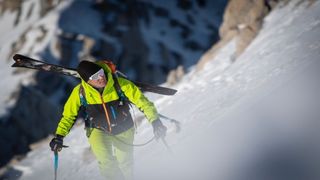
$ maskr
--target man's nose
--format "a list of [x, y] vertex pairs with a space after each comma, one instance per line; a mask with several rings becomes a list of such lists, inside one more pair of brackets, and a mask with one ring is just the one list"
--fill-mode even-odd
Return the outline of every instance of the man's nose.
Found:
[[104, 78], [102, 77], [104, 76], [100, 75], [98, 76], [98, 80], [100, 80]]
[[104, 80], [102, 76], [99, 76], [99, 79], [96, 81], [100, 82], [104, 82]]

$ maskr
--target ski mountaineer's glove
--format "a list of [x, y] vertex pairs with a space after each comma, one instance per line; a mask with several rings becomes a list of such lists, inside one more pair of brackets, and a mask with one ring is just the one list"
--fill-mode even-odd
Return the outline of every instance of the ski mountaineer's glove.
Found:
[[56, 135], [51, 141], [49, 145], [50, 146], [52, 151], [59, 151], [57, 152], [61, 151], [64, 146], [63, 145], [63, 139], [64, 137], [60, 135]]
[[166, 135], [167, 128], [164, 126], [160, 120], [161, 119], [158, 119], [154, 121], [153, 120], [152, 124], [154, 135], [156, 139], [156, 140], [160, 138], [164, 138]]

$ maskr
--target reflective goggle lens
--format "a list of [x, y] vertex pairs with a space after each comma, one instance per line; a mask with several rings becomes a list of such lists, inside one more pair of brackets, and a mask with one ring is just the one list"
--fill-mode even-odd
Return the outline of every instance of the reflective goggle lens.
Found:
[[105, 70], [101, 69], [100, 70], [91, 76], [90, 76], [89, 80], [98, 80], [99, 78], [104, 76], [104, 71]]

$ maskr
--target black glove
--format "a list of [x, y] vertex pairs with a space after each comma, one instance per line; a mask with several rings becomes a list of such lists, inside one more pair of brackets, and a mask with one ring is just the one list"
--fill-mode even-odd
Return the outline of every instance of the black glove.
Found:
[[156, 139], [163, 138], [167, 135], [166, 134], [167, 129], [162, 123], [160, 120], [161, 119], [158, 119], [154, 121], [153, 120], [152, 124], [154, 135]]
[[56, 135], [51, 141], [49, 145], [50, 146], [52, 151], [59, 151], [57, 152], [61, 151], [64, 146], [63, 145], [63, 139], [64, 137], [60, 135]]

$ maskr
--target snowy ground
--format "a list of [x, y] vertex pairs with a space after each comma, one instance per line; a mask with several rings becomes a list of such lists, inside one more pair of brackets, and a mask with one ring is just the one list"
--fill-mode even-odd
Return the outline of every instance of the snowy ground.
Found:
[[[319, 154], [320, 150], [319, 138], [320, 100], [320, 71], [320, 2], [316, 1], [310, 8], [306, 2], [296, 6], [296, 1], [292, 1], [288, 6], [277, 8], [266, 18], [264, 28], [242, 56], [233, 64], [227, 62], [234, 51], [234, 41], [230, 42], [210, 64], [199, 74], [189, 73], [177, 87], [179, 93], [173, 97], [164, 97], [156, 100], [156, 105], [161, 113], [176, 119], [182, 123], [182, 131], [177, 134], [172, 124], [165, 122], [169, 129], [167, 141], [171, 148], [171, 152], [160, 142], [153, 142], [147, 146], [135, 148], [135, 163], [136, 179], [174, 179], [199, 179], [203, 180], [220, 179], [264, 179], [268, 180], [273, 179], [319, 179], [318, 168], [320, 164]], [[101, 179], [97, 168], [97, 164], [89, 150], [82, 124], [74, 129], [64, 142], [71, 147], [60, 152], [59, 180], [84, 179]], [[12, 167], [11, 171], [15, 173], [16, 177], [25, 180], [40, 180], [53, 178], [53, 155], [49, 150], [47, 141], [28, 154], [27, 158]], [[152, 137], [151, 126], [144, 122], [138, 129], [135, 143], [144, 142]]]

